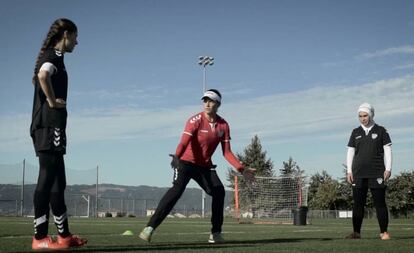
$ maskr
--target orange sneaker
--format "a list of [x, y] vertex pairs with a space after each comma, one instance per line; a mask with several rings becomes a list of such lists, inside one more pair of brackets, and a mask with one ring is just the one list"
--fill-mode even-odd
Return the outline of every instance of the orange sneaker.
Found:
[[45, 237], [45, 238], [38, 240], [33, 237], [32, 242], [32, 249], [35, 250], [64, 250], [70, 248], [63, 245], [60, 245], [56, 242], [49, 236]]
[[70, 235], [64, 238], [59, 235], [58, 235], [57, 239], [57, 243], [60, 245], [70, 247], [79, 247], [84, 245], [87, 243], [87, 239], [84, 239], [79, 237], [75, 235]]
[[391, 239], [389, 233], [387, 232], [382, 233], [380, 235], [380, 239], [383, 240], [390, 240]]

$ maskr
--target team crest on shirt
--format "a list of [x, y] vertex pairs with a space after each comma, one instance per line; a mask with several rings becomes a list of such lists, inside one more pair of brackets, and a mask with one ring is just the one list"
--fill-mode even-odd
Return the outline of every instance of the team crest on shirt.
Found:
[[374, 133], [371, 135], [372, 139], [376, 139], [378, 136], [378, 134]]
[[381, 185], [383, 183], [383, 179], [381, 178], [377, 178], [378, 185], [379, 183]]

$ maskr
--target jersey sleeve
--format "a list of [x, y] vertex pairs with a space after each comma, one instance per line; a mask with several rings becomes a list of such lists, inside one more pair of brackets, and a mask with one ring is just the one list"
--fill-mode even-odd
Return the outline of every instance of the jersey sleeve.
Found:
[[36, 67], [36, 70], [37, 68], [36, 74], [40, 72], [41, 70], [45, 70], [49, 72], [51, 76], [57, 72], [58, 57], [54, 51], [53, 49], [46, 49], [40, 57], [38, 64]]
[[223, 154], [225, 158], [234, 168], [240, 172], [242, 172], [244, 168], [240, 161], [238, 159], [233, 153], [231, 149], [230, 142], [224, 142], [223, 140], [222, 145]]
[[223, 137], [221, 141], [223, 154], [225, 158], [234, 168], [240, 172], [244, 169], [244, 167], [238, 159], [233, 153], [231, 149], [230, 140], [231, 140], [230, 133], [230, 128], [226, 121], [226, 125], [225, 125]]
[[187, 147], [190, 142], [192, 137], [191, 136], [186, 134], [182, 134], [181, 140], [177, 146], [175, 154], [178, 158], [182, 158], [181, 157], [184, 153]]
[[391, 139], [386, 129], [384, 127], [384, 132], [382, 138], [383, 146], [387, 145], [391, 145], [392, 144]]
[[39, 72], [42, 71], [46, 71], [51, 75], [53, 75], [57, 70], [56, 66], [53, 63], [49, 62], [44, 62], [41, 66], [39, 70]]
[[350, 147], [355, 148], [356, 144], [355, 146], [355, 130], [353, 130], [349, 139], [348, 144], [347, 146]]
[[230, 142], [231, 138], [230, 133], [230, 129], [228, 124], [226, 122], [226, 125], [224, 130], [223, 139], [222, 137], [222, 142]]
[[201, 116], [202, 115], [198, 114], [189, 119], [186, 123], [183, 133], [184, 134], [191, 136], [195, 135], [196, 132], [200, 124], [201, 120]]

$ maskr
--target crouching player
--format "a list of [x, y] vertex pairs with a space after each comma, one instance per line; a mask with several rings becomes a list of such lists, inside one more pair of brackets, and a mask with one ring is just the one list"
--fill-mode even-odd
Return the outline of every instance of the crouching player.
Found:
[[195, 180], [205, 192], [212, 197], [212, 213], [211, 222], [212, 224], [211, 233], [208, 240], [209, 243], [221, 243], [224, 241], [222, 235], [223, 214], [225, 191], [224, 187], [217, 174], [211, 158], [219, 143], [221, 143], [223, 154], [227, 161], [235, 168], [242, 173], [248, 183], [254, 181], [254, 175], [255, 169], [244, 167], [231, 151], [230, 142], [230, 131], [228, 123], [216, 113], [221, 104], [221, 93], [213, 88], [205, 92], [202, 98], [204, 111], [192, 116], [187, 122], [180, 141], [172, 158], [171, 166], [174, 170], [173, 186], [167, 191], [161, 200], [154, 214], [150, 219], [147, 225], [142, 231], [138, 237], [150, 243], [153, 232], [162, 222], [170, 212], [183, 193], [187, 185], [191, 179]]

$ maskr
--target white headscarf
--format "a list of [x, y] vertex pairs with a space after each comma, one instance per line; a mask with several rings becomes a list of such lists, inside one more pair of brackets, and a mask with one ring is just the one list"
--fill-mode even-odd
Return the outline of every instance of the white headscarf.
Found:
[[360, 105], [358, 109], [358, 115], [360, 112], [364, 112], [368, 114], [370, 119], [369, 124], [366, 126], [365, 127], [362, 123], [361, 126], [365, 132], [365, 134], [368, 134], [370, 130], [371, 130], [375, 123], [375, 122], [373, 119], [375, 114], [375, 110], [374, 110], [373, 106], [368, 103], [364, 103]]
[[373, 120], [375, 112], [374, 108], [373, 107], [373, 106], [368, 103], [364, 103], [360, 105], [358, 109], [358, 113], [361, 112], [366, 112], [369, 116], [371, 121], [372, 120]]

